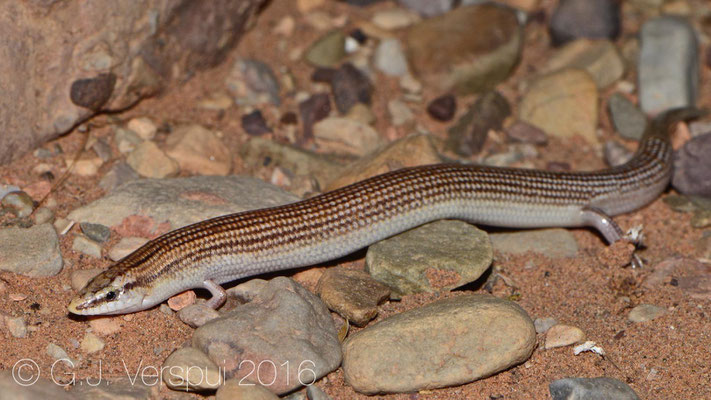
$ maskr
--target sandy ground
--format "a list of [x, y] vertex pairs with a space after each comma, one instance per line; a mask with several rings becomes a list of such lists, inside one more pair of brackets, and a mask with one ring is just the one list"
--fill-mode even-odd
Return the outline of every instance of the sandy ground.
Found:
[[[465, 386], [416, 393], [370, 397], [390, 399], [443, 399], [466, 398], [508, 399], [547, 398], [550, 381], [567, 376], [587, 377], [608, 376], [627, 382], [643, 399], [711, 398], [710, 308], [711, 300], [693, 300], [678, 287], [667, 285], [653, 291], [643, 289], [640, 284], [658, 262], [676, 255], [695, 256], [693, 243], [703, 232], [690, 227], [688, 214], [675, 214], [660, 199], [640, 211], [615, 218], [624, 229], [642, 223], [649, 248], [640, 254], [647, 260], [647, 268], [640, 270], [602, 266], [598, 259], [606, 249], [600, 235], [585, 229], [571, 230], [581, 247], [576, 259], [550, 259], [534, 254], [512, 257], [497, 255], [495, 265], [515, 284], [511, 287], [500, 281], [493, 287], [493, 295], [513, 298], [533, 317], [555, 317], [559, 322], [579, 327], [608, 353], [605, 359], [590, 353], [574, 357], [571, 347], [543, 351], [541, 345], [526, 363]], [[285, 64], [292, 71], [300, 88], [309, 91], [311, 67], [285, 58], [272, 29], [281, 18], [290, 14], [296, 18], [297, 28], [287, 46], [305, 46], [323, 33], [308, 28], [290, 0], [275, 0], [267, 8], [224, 66], [198, 74], [187, 83], [120, 114], [98, 117], [90, 122], [92, 134], [113, 143], [111, 125], [138, 116], [149, 116], [158, 124], [192, 121], [225, 132], [224, 143], [235, 150], [235, 174], [246, 173], [265, 178], [272, 172], [257, 166], [242, 165], [236, 150], [248, 138], [239, 125], [243, 111], [234, 106], [224, 112], [200, 110], [195, 103], [220, 91], [233, 60], [238, 56], [259, 58], [276, 69]], [[83, 354], [71, 344], [82, 339], [88, 326], [85, 320], [68, 316], [66, 307], [73, 293], [68, 284], [71, 271], [109, 266], [108, 258], [97, 260], [71, 251], [72, 234], [62, 237], [61, 248], [66, 266], [56, 277], [32, 279], [0, 272], [0, 310], [11, 315], [24, 315], [33, 332], [25, 339], [12, 338], [6, 331], [0, 345], [0, 370], [9, 369], [18, 359], [31, 358], [48, 371], [53, 361], [46, 353], [48, 343], [56, 343], [78, 359]], [[107, 344], [102, 351], [82, 358], [92, 360], [74, 371], [77, 378], [96, 377], [100, 361], [103, 377], [125, 376], [124, 368], [159, 367], [171, 351], [189, 341], [192, 331], [175, 317], [154, 310], [116, 317], [121, 330], [103, 338]], [[83, 135], [75, 131], [44, 147], [62, 146], [63, 154], [43, 161], [30, 154], [0, 169], [1, 181], [35, 189], [37, 194], [47, 193], [50, 185], [32, 169], [44, 162], [58, 178], [65, 169], [65, 158], [73, 158], [82, 145]], [[529, 25], [523, 59], [513, 77], [499, 88], [515, 108], [521, 96], [520, 85], [540, 68], [551, 51], [543, 23]], [[105, 194], [96, 185], [112, 162], [102, 166], [97, 177], [85, 178], [72, 175], [48, 199], [58, 217]], [[565, 141], [552, 140], [537, 159], [527, 161], [541, 168], [551, 161], [565, 161], [575, 169], [604, 168], [599, 152], [577, 139]], [[390, 139], [407, 135], [407, 130], [388, 126], [389, 117], [385, 113], [387, 100], [400, 95], [397, 80], [380, 77], [372, 108], [378, 117], [376, 128]], [[330, 1], [322, 10], [333, 16], [348, 15], [349, 26], [355, 27], [387, 3], [363, 10]], [[364, 398], [345, 385], [340, 369], [316, 384], [335, 399]], [[646, 323], [633, 324], [627, 321], [628, 310], [644, 302], [668, 308], [667, 315]], [[435, 300], [437, 295], [418, 295], [382, 305], [380, 319]], [[424, 112], [425, 101], [416, 112], [418, 122], [443, 138], [448, 126], [429, 119]], [[262, 109], [271, 126], [275, 126], [281, 112], [297, 110], [294, 96], [287, 96], [277, 113]], [[701, 106], [711, 105], [709, 69], [703, 67]], [[605, 138], [613, 138], [606, 113], [601, 111], [601, 123]], [[636, 32], [638, 20], [625, 21], [623, 39]], [[161, 388], [162, 398], [183, 398], [187, 395]], [[460, 113], [474, 98], [458, 98]], [[425, 88], [424, 97], [427, 101], [440, 94]], [[496, 150], [499, 144], [490, 142], [484, 152]], [[609, 93], [602, 93], [601, 110]], [[544, 8], [549, 11], [551, 1], [543, 1]], [[0, 223], [7, 223], [9, 215], [0, 217]], [[106, 249], [118, 240], [116, 233]], [[361, 256], [356, 265], [364, 264]]]

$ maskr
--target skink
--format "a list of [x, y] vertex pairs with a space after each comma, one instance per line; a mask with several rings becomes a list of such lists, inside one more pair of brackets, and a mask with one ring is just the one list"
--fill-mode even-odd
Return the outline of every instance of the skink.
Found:
[[684, 109], [665, 113], [652, 121], [633, 158], [624, 165], [592, 172], [562, 172], [452, 164], [438, 164], [401, 169], [370, 178], [296, 203], [220, 216], [171, 231], [149, 242], [92, 279], [68, 305], [70, 313], [85, 315], [130, 313], [149, 308], [176, 294], [192, 288], [207, 288], [213, 296], [207, 303], [214, 308], [220, 307], [226, 296], [221, 284], [244, 277], [316, 264], [341, 257], [388, 237], [434, 220], [443, 219], [460, 219], [474, 223], [513, 228], [554, 227], [595, 227], [610, 244], [622, 238], [622, 231], [610, 216], [635, 210], [654, 200], [666, 187], [670, 179], [672, 150], [667, 136], [674, 122], [698, 115], [696, 110]]

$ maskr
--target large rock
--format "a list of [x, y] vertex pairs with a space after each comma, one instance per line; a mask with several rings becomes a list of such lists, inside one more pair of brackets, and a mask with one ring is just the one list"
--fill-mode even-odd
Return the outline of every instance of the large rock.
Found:
[[598, 92], [595, 82], [587, 72], [576, 69], [566, 69], [545, 75], [535, 80], [523, 98], [519, 107], [519, 118], [542, 129], [548, 134], [563, 137], [579, 135], [594, 144], [598, 142], [596, 134], [598, 107]]
[[493, 250], [486, 232], [479, 230], [475, 226], [462, 221], [450, 220], [440, 220], [418, 227], [371, 245], [368, 249], [366, 257], [366, 268], [373, 278], [392, 289], [391, 298], [398, 298], [411, 293], [447, 291], [477, 280], [489, 267], [493, 259]]
[[444, 90], [454, 90], [461, 94], [467, 94], [491, 89], [509, 76], [519, 59], [522, 47], [522, 30], [515, 12], [510, 8], [493, 4], [482, 4], [458, 8], [443, 15], [425, 20], [412, 26], [408, 32], [406, 48], [409, 52], [410, 64], [425, 81]]
[[59, 241], [56, 232], [51, 224], [40, 224], [27, 229], [19, 228], [12, 228], [0, 229], [0, 270], [9, 271], [15, 273], [33, 277], [44, 276], [53, 276], [60, 272], [63, 266], [63, 261], [59, 249]]
[[379, 393], [408, 392], [464, 384], [490, 375], [525, 361], [531, 355], [536, 343], [536, 332], [532, 321], [523, 309], [515, 303], [487, 295], [463, 295], [440, 301], [390, 317], [351, 336], [343, 345], [343, 369], [346, 382], [359, 392], [369, 394]]
[[698, 41], [694, 29], [685, 18], [674, 16], [663, 16], [646, 21], [640, 31], [640, 49], [638, 67], [639, 104], [642, 110], [649, 114], [655, 114], [673, 108], [694, 106], [699, 88]]
[[57, 137], [99, 111], [121, 110], [148, 96], [153, 95], [173, 81], [180, 82], [197, 70], [217, 65], [236, 44], [248, 22], [265, 0], [220, 0], [207, 2], [148, 0], [140, 2], [92, 1], [70, 0], [66, 1], [0, 1], [0, 93], [0, 164], [5, 163], [43, 142]]
[[234, 378], [265, 384], [273, 393], [282, 394], [311, 383], [337, 368], [341, 362], [341, 350], [333, 320], [327, 308], [319, 298], [295, 282], [285, 277], [277, 277], [264, 286], [249, 303], [240, 306], [220, 317], [209, 322], [196, 330], [192, 341], [194, 346], [206, 353], [223, 371], [227, 379]]
[[156, 226], [166, 222], [170, 225], [164, 229], [174, 229], [212, 217], [253, 209], [278, 205], [298, 201], [297, 197], [275, 186], [254, 178], [234, 176], [223, 177], [215, 176], [197, 176], [199, 177], [164, 179], [143, 179], [129, 182], [105, 197], [72, 211], [67, 218], [79, 222], [91, 222], [113, 227], [129, 221], [130, 217], [141, 216], [151, 218]]

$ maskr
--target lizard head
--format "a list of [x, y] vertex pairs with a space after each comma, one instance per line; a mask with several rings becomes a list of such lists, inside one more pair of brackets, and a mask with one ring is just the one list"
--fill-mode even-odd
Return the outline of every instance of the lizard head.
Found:
[[71, 313], [79, 315], [104, 315], [128, 313], [142, 310], [151, 306], [146, 300], [146, 292], [141, 287], [136, 285], [134, 280], [123, 274], [124, 270], [118, 264], [94, 277], [86, 285], [69, 304], [68, 309]]

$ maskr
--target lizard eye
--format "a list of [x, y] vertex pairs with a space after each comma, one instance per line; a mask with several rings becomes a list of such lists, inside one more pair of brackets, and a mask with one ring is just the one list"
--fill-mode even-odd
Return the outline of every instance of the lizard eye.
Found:
[[116, 297], [116, 292], [114, 291], [110, 291], [105, 295], [106, 300], [114, 300]]

